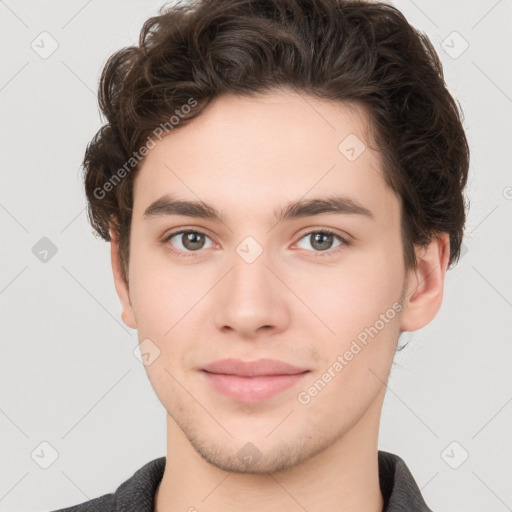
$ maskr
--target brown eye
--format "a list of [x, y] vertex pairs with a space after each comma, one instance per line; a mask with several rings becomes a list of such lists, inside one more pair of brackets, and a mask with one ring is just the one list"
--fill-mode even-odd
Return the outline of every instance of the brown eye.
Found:
[[[205, 248], [206, 240], [209, 239], [205, 234], [200, 232], [191, 230], [187, 231], [184, 230], [170, 234], [166, 239], [166, 241], [170, 242], [174, 249], [178, 252], [196, 252], [204, 248]], [[172, 242], [173, 238], [177, 240], [177, 244]]]
[[[342, 237], [331, 231], [327, 230], [317, 230], [306, 234], [300, 240], [307, 240], [309, 244], [313, 249], [314, 252], [327, 252], [331, 253], [336, 252], [337, 248], [344, 245], [348, 245]], [[333, 245], [338, 238], [339, 242], [337, 245]], [[304, 249], [311, 250], [307, 247], [300, 247]]]
[[312, 247], [321, 251], [330, 249], [332, 247], [334, 236], [328, 233], [317, 233], [309, 235], [311, 238]]

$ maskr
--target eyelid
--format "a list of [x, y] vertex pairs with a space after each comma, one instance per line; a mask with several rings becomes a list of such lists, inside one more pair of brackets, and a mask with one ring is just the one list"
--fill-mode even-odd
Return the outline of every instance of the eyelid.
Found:
[[176, 236], [185, 234], [186, 233], [194, 233], [202, 235], [211, 240], [213, 246], [218, 245], [213, 239], [203, 228], [199, 229], [190, 227], [181, 227], [181, 228], [167, 232], [163, 235], [161, 243], [165, 245], [167, 249], [174, 253], [179, 254], [191, 255], [198, 254], [204, 252], [204, 250], [194, 251], [185, 251], [175, 248], [170, 245], [170, 240]]
[[306, 228], [306, 230], [299, 235], [298, 240], [302, 239], [304, 236], [309, 235], [313, 233], [325, 233], [334, 235], [340, 238], [344, 243], [349, 244], [355, 239], [346, 232], [338, 230], [338, 229], [325, 226], [314, 226], [312, 227]]
[[165, 232], [162, 237], [162, 241], [168, 241], [172, 237], [181, 234], [189, 232], [198, 233], [204, 235], [213, 240], [213, 236], [209, 234], [209, 230], [205, 228], [197, 228], [190, 226], [191, 227], [186, 226], [182, 226], [182, 227], [172, 230]]

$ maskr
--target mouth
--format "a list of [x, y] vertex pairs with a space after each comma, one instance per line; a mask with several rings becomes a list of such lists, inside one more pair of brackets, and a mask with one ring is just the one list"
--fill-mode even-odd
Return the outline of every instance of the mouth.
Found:
[[224, 359], [210, 364], [201, 370], [210, 386], [217, 392], [235, 401], [246, 403], [259, 403], [265, 401], [297, 384], [310, 370], [301, 368], [279, 361], [267, 359], [246, 362], [235, 359]]

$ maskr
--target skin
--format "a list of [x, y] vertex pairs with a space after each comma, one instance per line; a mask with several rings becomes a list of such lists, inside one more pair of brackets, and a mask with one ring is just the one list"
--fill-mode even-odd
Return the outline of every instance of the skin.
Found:
[[[226, 95], [215, 99], [198, 118], [174, 131], [157, 143], [144, 160], [135, 181], [128, 282], [122, 277], [117, 242], [112, 232], [112, 262], [115, 284], [122, 306], [123, 322], [159, 348], [161, 354], [145, 368], [151, 383], [167, 414], [167, 457], [164, 475], [156, 496], [155, 511], [312, 511], [322, 510], [379, 511], [384, 507], [378, 479], [377, 449], [378, 430], [385, 389], [400, 331], [419, 330], [433, 319], [440, 308], [449, 254], [448, 234], [441, 233], [426, 247], [416, 247], [418, 263], [415, 269], [405, 270], [400, 231], [400, 201], [384, 181], [379, 153], [370, 147], [367, 113], [362, 107], [320, 100], [285, 89], [251, 98]], [[278, 359], [311, 371], [299, 384], [259, 404], [239, 403], [220, 394], [207, 384], [200, 367], [227, 356], [250, 361], [262, 358]], [[294, 200], [324, 197], [338, 191], [364, 205], [374, 216], [329, 213], [276, 223], [271, 213]], [[396, 303], [403, 307], [307, 405], [296, 398], [324, 374], [367, 326], [371, 326]], [[226, 214], [224, 223], [175, 215], [143, 218], [145, 208], [168, 192], [183, 200], [201, 200]], [[366, 150], [352, 162], [337, 147], [351, 133], [366, 144]], [[206, 234], [203, 247], [187, 245], [181, 234], [165, 242], [164, 237], [182, 227]], [[250, 264], [236, 250], [247, 236], [253, 237], [264, 251]], [[344, 246], [335, 236], [323, 252], [312, 236], [328, 227], [352, 243]], [[248, 466], [237, 454], [248, 442], [255, 446], [259, 455]]]

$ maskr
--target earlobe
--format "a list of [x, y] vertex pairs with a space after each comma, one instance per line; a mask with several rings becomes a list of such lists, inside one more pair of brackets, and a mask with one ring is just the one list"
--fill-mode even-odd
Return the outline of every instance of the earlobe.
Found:
[[432, 321], [438, 312], [442, 303], [445, 274], [448, 266], [450, 251], [449, 237], [448, 233], [441, 233], [434, 237], [428, 246], [421, 247], [416, 249], [417, 266], [409, 271], [407, 277], [407, 285], [404, 300], [401, 327], [402, 331], [415, 331], [425, 326]]
[[121, 317], [124, 323], [129, 327], [133, 329], [137, 328], [134, 314], [129, 295], [129, 286], [122, 272], [119, 254], [119, 241], [113, 229], [110, 229], [111, 259], [114, 281], [116, 291], [121, 303], [122, 311]]

